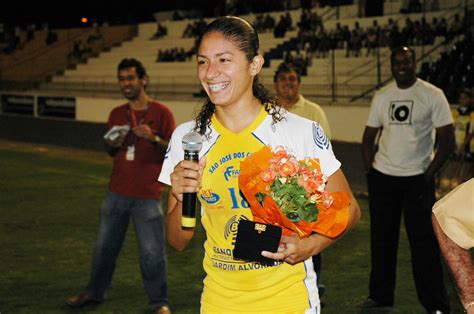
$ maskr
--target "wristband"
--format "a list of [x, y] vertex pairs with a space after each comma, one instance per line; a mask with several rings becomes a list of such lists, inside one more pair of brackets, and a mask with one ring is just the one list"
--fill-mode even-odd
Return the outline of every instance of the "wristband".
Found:
[[155, 143], [159, 143], [161, 140], [161, 138], [157, 135], [155, 135], [153, 139], [154, 144]]

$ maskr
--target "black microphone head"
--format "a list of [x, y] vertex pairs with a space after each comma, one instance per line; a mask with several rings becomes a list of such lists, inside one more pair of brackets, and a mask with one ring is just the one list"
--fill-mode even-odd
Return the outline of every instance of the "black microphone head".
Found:
[[182, 140], [182, 146], [185, 151], [189, 151], [198, 152], [201, 150], [202, 146], [202, 136], [198, 133], [193, 131], [184, 135], [183, 139]]

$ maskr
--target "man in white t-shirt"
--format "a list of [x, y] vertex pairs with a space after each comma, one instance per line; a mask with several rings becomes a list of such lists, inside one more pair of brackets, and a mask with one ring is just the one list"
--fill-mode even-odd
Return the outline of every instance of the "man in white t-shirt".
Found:
[[[391, 70], [395, 81], [376, 93], [373, 99], [362, 143], [363, 157], [368, 183], [371, 235], [371, 269], [368, 299], [361, 305], [365, 307], [393, 306], [396, 280], [396, 263], [401, 216], [403, 215], [411, 250], [413, 272], [418, 299], [428, 313], [449, 313], [449, 304], [444, 285], [439, 247], [431, 223], [431, 209], [435, 201], [434, 176], [454, 150], [454, 133], [452, 116], [448, 102], [442, 90], [416, 77], [416, 60], [414, 51], [407, 47], [400, 47], [393, 50], [391, 56]], [[379, 136], [378, 147], [374, 144]], [[437, 145], [434, 151], [436, 134]]]

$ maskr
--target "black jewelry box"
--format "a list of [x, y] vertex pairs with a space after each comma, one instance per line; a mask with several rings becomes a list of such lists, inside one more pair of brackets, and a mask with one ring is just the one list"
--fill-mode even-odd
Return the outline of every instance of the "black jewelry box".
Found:
[[234, 258], [250, 261], [254, 261], [269, 265], [274, 265], [276, 261], [265, 257], [261, 255], [261, 251], [277, 252], [279, 243], [281, 238], [282, 231], [282, 227], [246, 220], [240, 220], [238, 227], [235, 246], [233, 252]]

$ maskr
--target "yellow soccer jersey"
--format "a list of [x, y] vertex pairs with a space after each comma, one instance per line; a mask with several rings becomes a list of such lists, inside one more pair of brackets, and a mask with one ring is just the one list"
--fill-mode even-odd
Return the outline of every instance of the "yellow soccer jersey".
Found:
[[[311, 157], [320, 157], [322, 171], [329, 176], [341, 166], [334, 156], [329, 142], [317, 124], [292, 114], [287, 114], [284, 120], [273, 125], [272, 119], [263, 108], [253, 123], [240, 133], [236, 134], [228, 130], [213, 116], [211, 123], [212, 131], [201, 152], [201, 156], [206, 156], [206, 166], [203, 172], [202, 186], [198, 194], [202, 207], [202, 224], [206, 232], [205, 253], [203, 265], [207, 275], [204, 281], [204, 289], [202, 297], [202, 313], [252, 313], [303, 313], [307, 311], [319, 313], [319, 301], [316, 285], [316, 277], [311, 259], [293, 266], [283, 263], [277, 263], [273, 267], [254, 262], [246, 262], [234, 259], [232, 255], [239, 219], [252, 219], [252, 214], [247, 203], [239, 191], [238, 180], [240, 163], [245, 157], [266, 145], [284, 145], [294, 152], [298, 158]], [[169, 185], [169, 176], [175, 164], [184, 158], [178, 144], [184, 134], [192, 128], [194, 124], [188, 124], [179, 127], [173, 136], [159, 180]]]
[[[455, 141], [458, 149], [465, 141], [467, 133], [472, 133], [474, 130], [474, 112], [472, 112], [468, 115], [460, 115], [458, 110], [454, 109], [450, 112], [452, 112], [454, 122], [455, 132]], [[474, 137], [468, 145], [468, 152], [474, 152]]]

